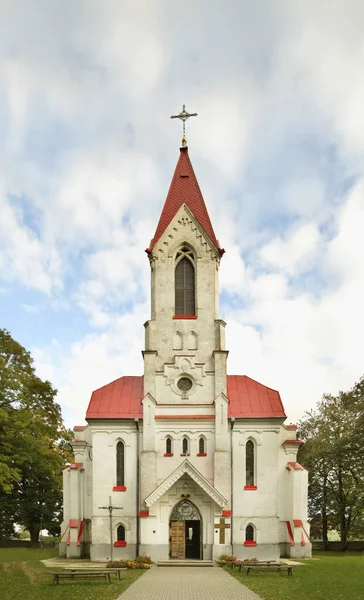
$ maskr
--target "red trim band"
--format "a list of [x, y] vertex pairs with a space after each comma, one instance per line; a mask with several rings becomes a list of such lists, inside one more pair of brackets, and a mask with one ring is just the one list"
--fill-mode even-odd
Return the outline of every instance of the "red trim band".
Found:
[[230, 510], [222, 510], [222, 516], [228, 517], [232, 515], [232, 511]]
[[77, 546], [80, 546], [81, 542], [82, 536], [84, 525], [84, 521], [82, 520], [80, 524], [79, 532], [78, 533]]
[[139, 516], [142, 517], [148, 517], [149, 515], [149, 510], [140, 510], [139, 512]]
[[121, 491], [123, 492], [127, 490], [128, 489], [124, 486], [114, 486], [113, 489], [113, 491]]
[[290, 521], [286, 521], [287, 531], [288, 529], [288, 534], [291, 546], [295, 546], [295, 544], [292, 529]]
[[166, 453], [162, 456], [167, 457], [171, 457], [175, 454], [171, 453]]
[[303, 526], [302, 521], [303, 520], [293, 520], [293, 523], [295, 527], [301, 527]]
[[207, 456], [207, 453], [203, 453], [205, 452], [201, 453], [198, 453], [197, 456], [199, 457], [203, 457]]
[[245, 487], [244, 485], [244, 490], [252, 491], [257, 490], [257, 486], [253, 485], [246, 485]]
[[197, 316], [189, 315], [180, 315], [176, 316], [173, 316], [173, 319], [197, 319]]
[[257, 546], [257, 543], [255, 541], [251, 540], [247, 540], [244, 542], [244, 546]]
[[127, 542], [125, 541], [118, 541], [114, 542], [113, 546], [116, 547], [123, 547], [127, 546]]

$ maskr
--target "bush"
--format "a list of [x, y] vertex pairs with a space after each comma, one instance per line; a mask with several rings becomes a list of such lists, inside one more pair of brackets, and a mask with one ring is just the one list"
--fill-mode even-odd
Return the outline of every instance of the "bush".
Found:
[[235, 557], [236, 556], [223, 554], [223, 555], [220, 556], [219, 563], [222, 564], [222, 565], [231, 563], [236, 561], [238, 559]]
[[135, 560], [135, 562], [145, 564], [152, 564], [152, 561], [150, 556], [145, 556], [141, 555], [143, 556], [137, 556]]
[[107, 568], [116, 568], [139, 569], [147, 569], [151, 567], [151, 561], [150, 557], [138, 557], [134, 560], [129, 560], [123, 559], [112, 561], [107, 562]]

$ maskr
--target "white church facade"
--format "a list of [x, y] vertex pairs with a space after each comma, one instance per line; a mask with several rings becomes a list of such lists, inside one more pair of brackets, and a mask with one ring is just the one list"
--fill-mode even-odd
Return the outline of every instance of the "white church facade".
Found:
[[75, 427], [74, 462], [64, 470], [64, 516], [60, 554], [69, 557], [90, 556], [92, 560], [134, 558], [137, 554], [150, 555], [154, 561], [173, 559], [212, 560], [223, 554], [233, 554], [240, 558], [277, 559], [281, 556], [302, 557], [312, 555], [307, 514], [307, 472], [297, 461], [297, 452], [301, 442], [296, 439], [296, 426], [284, 424], [286, 418], [279, 393], [244, 375], [227, 375], [228, 351], [225, 347], [225, 323], [219, 316], [219, 266], [224, 252], [217, 241], [187, 150], [183, 146], [154, 237], [147, 251], [151, 269], [151, 319], [145, 323], [144, 376], [122, 376], [92, 393], [86, 416], [87, 425]]

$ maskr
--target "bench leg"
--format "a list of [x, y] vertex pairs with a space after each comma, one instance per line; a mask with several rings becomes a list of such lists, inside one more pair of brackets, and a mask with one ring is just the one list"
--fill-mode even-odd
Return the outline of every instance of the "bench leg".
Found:
[[110, 573], [107, 573], [105, 574], [106, 578], [108, 584], [111, 584], [111, 580]]
[[59, 576], [56, 574], [54, 574], [53, 577], [53, 584], [59, 584]]
[[288, 576], [292, 576], [293, 572], [292, 568], [288, 568], [287, 572]]
[[248, 566], [247, 571], [247, 576], [250, 575], [251, 571], [251, 570]]

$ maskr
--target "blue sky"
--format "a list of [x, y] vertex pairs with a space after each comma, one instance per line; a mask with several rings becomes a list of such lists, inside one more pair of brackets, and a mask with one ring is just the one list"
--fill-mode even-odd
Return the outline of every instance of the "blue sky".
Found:
[[121, 375], [142, 373], [143, 324], [149, 317], [149, 263], [144, 251], [153, 235], [179, 153], [180, 125], [168, 117], [181, 109], [182, 103], [200, 115], [187, 125], [190, 156], [217, 235], [226, 252], [221, 264], [221, 317], [228, 322], [229, 374], [246, 374], [281, 392], [289, 421], [295, 421], [325, 393], [349, 388], [364, 372], [362, 357], [364, 286], [364, 198], [363, 193], [364, 157], [364, 4], [360, 1], [232, 1], [223, 2], [146, 0], [64, 2], [3, 0], [0, 8], [0, 324], [33, 353], [40, 376], [49, 378], [57, 389], [67, 425], [81, 424], [92, 390]]

